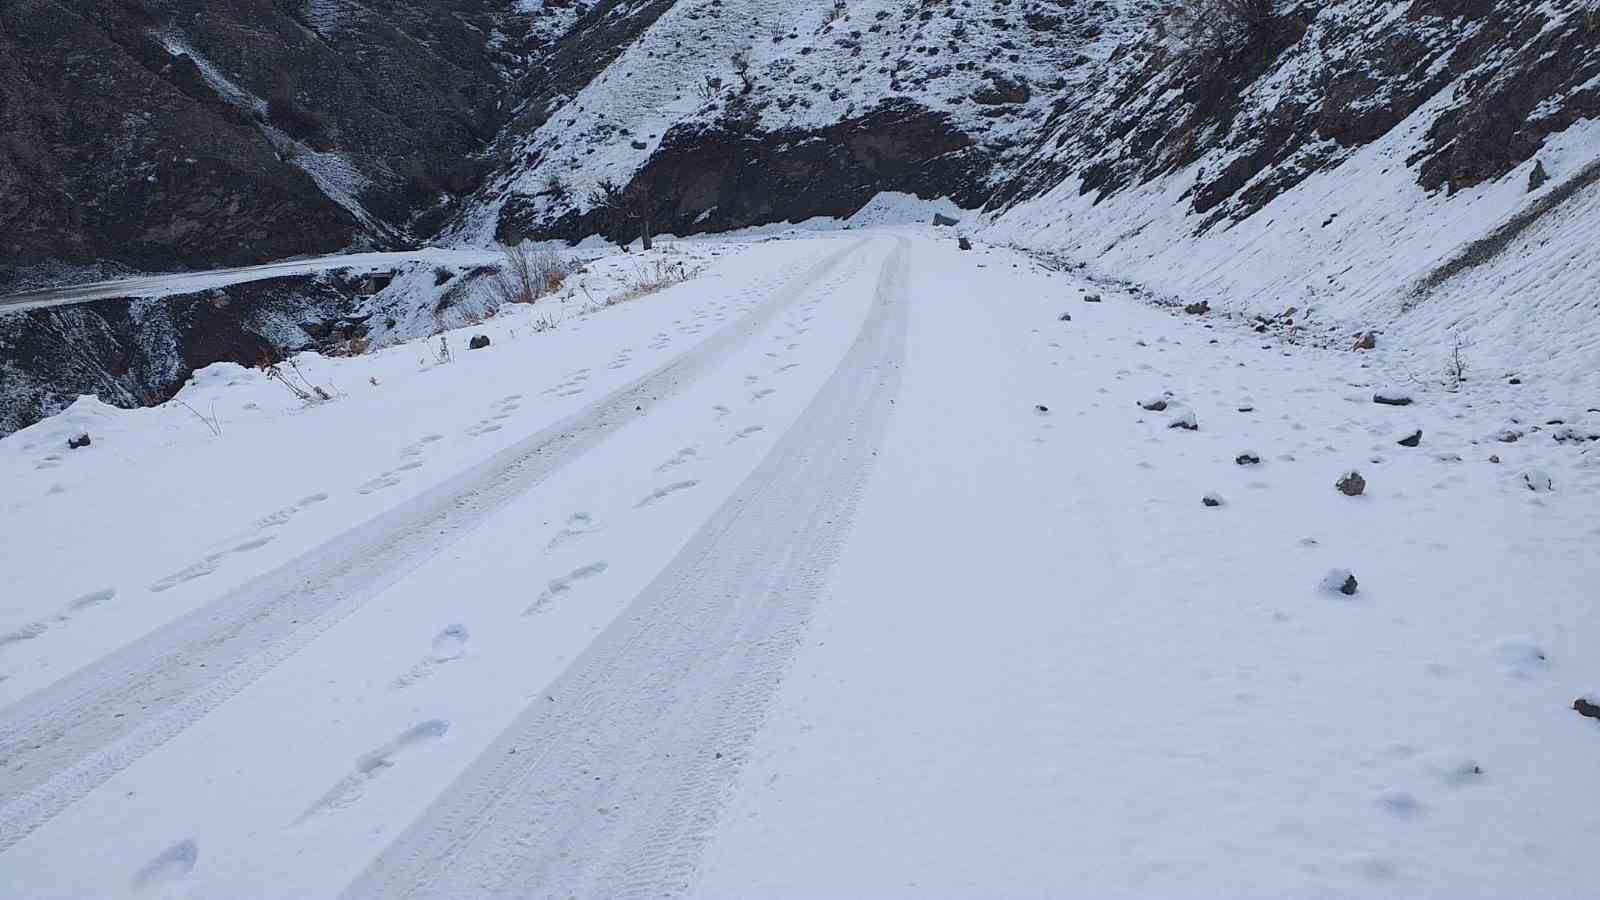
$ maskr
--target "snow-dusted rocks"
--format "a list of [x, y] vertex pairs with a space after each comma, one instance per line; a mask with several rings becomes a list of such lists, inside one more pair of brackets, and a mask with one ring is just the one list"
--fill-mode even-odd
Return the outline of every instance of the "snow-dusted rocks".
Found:
[[1551, 492], [1554, 488], [1553, 481], [1549, 473], [1542, 469], [1535, 468], [1524, 471], [1521, 475], [1521, 480], [1528, 490], [1538, 493]]
[[1168, 399], [1164, 396], [1155, 396], [1146, 399], [1139, 402], [1139, 406], [1144, 410], [1156, 412], [1165, 411], [1168, 407]]
[[1337, 568], [1329, 571], [1325, 574], [1320, 583], [1320, 587], [1325, 591], [1351, 596], [1358, 592], [1358, 581], [1349, 569]]
[[1172, 414], [1167, 421], [1167, 428], [1172, 429], [1194, 431], [1198, 430], [1197, 418], [1193, 410], [1185, 407], [1173, 408]]
[[1343, 495], [1352, 497], [1362, 495], [1366, 487], [1366, 479], [1357, 471], [1351, 470], [1346, 472], [1336, 481], [1335, 486]]
[[1251, 466], [1258, 465], [1261, 461], [1260, 456], [1252, 451], [1244, 451], [1237, 455], [1234, 460], [1236, 465], [1243, 466]]

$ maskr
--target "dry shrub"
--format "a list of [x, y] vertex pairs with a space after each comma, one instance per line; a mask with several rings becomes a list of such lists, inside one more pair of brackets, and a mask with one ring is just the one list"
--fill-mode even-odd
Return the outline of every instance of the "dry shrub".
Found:
[[544, 296], [559, 290], [572, 267], [570, 263], [548, 248], [525, 242], [513, 247], [504, 247], [504, 259], [490, 280], [490, 286], [497, 300], [503, 303], [533, 303]]

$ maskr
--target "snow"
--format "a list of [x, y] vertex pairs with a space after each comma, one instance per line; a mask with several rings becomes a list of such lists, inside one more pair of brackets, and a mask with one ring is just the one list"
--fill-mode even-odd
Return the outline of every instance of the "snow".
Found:
[[[1600, 563], [1600, 417], [1574, 380], [1407, 385], [1410, 407], [1372, 403], [1411, 352], [1386, 332], [1373, 352], [1295, 344], [1220, 314], [1190, 316], [992, 243], [958, 252], [955, 229], [900, 225], [666, 241], [650, 255], [590, 255], [559, 295], [406, 343], [402, 331], [365, 356], [293, 360], [333, 400], [306, 404], [256, 370], [211, 365], [167, 405], [123, 411], [90, 399], [0, 441], [0, 541], [10, 562], [0, 624], [0, 866], [17, 897], [481, 896], [504, 893], [703, 896], [1584, 897], [1593, 892], [1597, 726], [1570, 707], [1600, 680], [1593, 604]], [[636, 265], [684, 260], [690, 280], [622, 303]], [[885, 196], [868, 217], [925, 221], [930, 208]], [[1343, 497], [1332, 482], [1355, 467], [1369, 482], [1364, 497]], [[1330, 569], [1355, 574], [1354, 596], [1323, 589]], [[482, 257], [412, 258], [420, 273]], [[1199, 430], [1166, 427], [1187, 412]]]
[[1397, 382], [1434, 381], [1458, 343], [1479, 378], [1524, 373], [1551, 384], [1554, 397], [1600, 396], [1600, 245], [1588, 238], [1600, 199], [1600, 182], [1587, 184], [1486, 255], [1486, 259], [1430, 286], [1429, 281], [1478, 240], [1491, 237], [1569, 179], [1583, 180], [1591, 165], [1600, 164], [1600, 120], [1584, 120], [1551, 137], [1539, 155], [1554, 180], [1539, 193], [1525, 191], [1532, 160], [1498, 180], [1452, 195], [1423, 192], [1405, 161], [1417, 149], [1426, 125], [1451, 101], [1444, 91], [1387, 134], [1333, 167], [1320, 170], [1240, 222], [1197, 233], [1200, 221], [1183, 197], [1206, 159], [1171, 175], [1102, 199], [1095, 194], [1080, 195], [1076, 176], [1038, 198], [992, 217], [987, 238], [1085, 263], [1092, 275], [1135, 283], [1164, 295], [1200, 300], [1235, 314], [1275, 316], [1294, 306], [1309, 339], [1346, 347], [1356, 333], [1377, 329], [1383, 344], [1399, 343], [1405, 352], [1386, 357]]
[[[1142, 23], [1142, 0], [1114, 0], [1048, 31], [1032, 28], [1019, 4], [991, 3], [983, 12], [946, 9], [936, 12], [905, 0], [851, 0], [842, 19], [831, 20], [831, 3], [798, 4], [781, 0], [722, 0], [673, 3], [576, 96], [554, 98], [542, 126], [507, 142], [512, 164], [479, 193], [450, 235], [478, 243], [492, 239], [500, 210], [512, 194], [533, 199], [551, 220], [571, 208], [586, 210], [590, 190], [603, 179], [626, 185], [657, 149], [669, 128], [750, 119], [763, 130], [815, 130], [867, 113], [887, 97], [908, 99], [948, 116], [951, 124], [1009, 161], [1030, 146], [1057, 90], [1089, 76], [1094, 67], [1078, 60], [1103, 60]], [[1028, 99], [1014, 104], [988, 107], [973, 100], [997, 72], [1031, 87]], [[574, 26], [572, 9], [528, 2], [518, 6], [544, 35]], [[747, 51], [753, 87], [746, 95], [731, 57]], [[568, 184], [570, 199], [558, 201], [542, 192], [552, 174]], [[612, 18], [651, 15], [656, 3], [615, 7]], [[708, 97], [704, 92], [707, 77], [720, 80], [721, 88]]]

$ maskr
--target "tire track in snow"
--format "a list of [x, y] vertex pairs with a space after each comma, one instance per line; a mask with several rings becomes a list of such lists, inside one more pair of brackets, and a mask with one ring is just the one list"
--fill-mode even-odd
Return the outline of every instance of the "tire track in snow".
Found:
[[641, 415], [640, 409], [675, 395], [736, 350], [864, 246], [866, 238], [827, 254], [746, 314], [687, 351], [582, 410], [522, 440], [401, 505], [228, 592], [216, 600], [0, 712], [0, 852], [10, 847], [71, 804], [241, 691], [373, 597], [434, 557], [440, 550]]
[[698, 860], [844, 541], [886, 425], [899, 377], [908, 308], [909, 243], [902, 238], [886, 262], [865, 325], [840, 365], [777, 446], [661, 573], [600, 636], [343, 895], [349, 900], [362, 898], [496, 896], [655, 897], [688, 893]]

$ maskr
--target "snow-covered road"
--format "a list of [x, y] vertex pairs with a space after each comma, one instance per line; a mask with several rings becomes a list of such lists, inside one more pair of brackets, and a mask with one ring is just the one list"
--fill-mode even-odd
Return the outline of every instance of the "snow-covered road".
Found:
[[488, 250], [421, 248], [416, 250], [352, 253], [278, 261], [241, 267], [112, 279], [0, 296], [0, 314], [63, 306], [110, 298], [125, 299], [169, 296], [219, 288], [235, 284], [337, 270], [357, 272], [388, 272], [406, 264], [427, 263], [466, 266], [493, 264], [501, 260], [501, 253]]
[[[944, 234], [908, 227], [702, 247], [710, 267], [690, 282], [539, 330], [535, 310], [513, 309], [479, 327], [494, 343], [444, 363], [422, 344], [303, 364], [310, 379], [344, 386], [334, 401], [305, 407], [255, 373], [224, 365], [203, 371], [179, 398], [219, 419], [215, 436], [182, 407], [116, 411], [90, 401], [0, 441], [0, 535], [12, 587], [0, 610], [0, 895], [24, 897], [644, 897], [1415, 897], [1592, 896], [1600, 724], [1571, 708], [1599, 687], [1600, 457], [1593, 400], [1486, 382], [1456, 393], [1406, 381], [1410, 407], [1374, 404], [1408, 359], [1282, 345], [1230, 322], [1159, 311], [995, 247], [962, 254]], [[1320, 586], [1328, 570], [1348, 568], [1360, 582], [1353, 597]], [[1348, 468], [1366, 476], [1366, 494], [1348, 498], [1332, 486]], [[64, 438], [87, 429], [95, 443], [67, 452]]]

